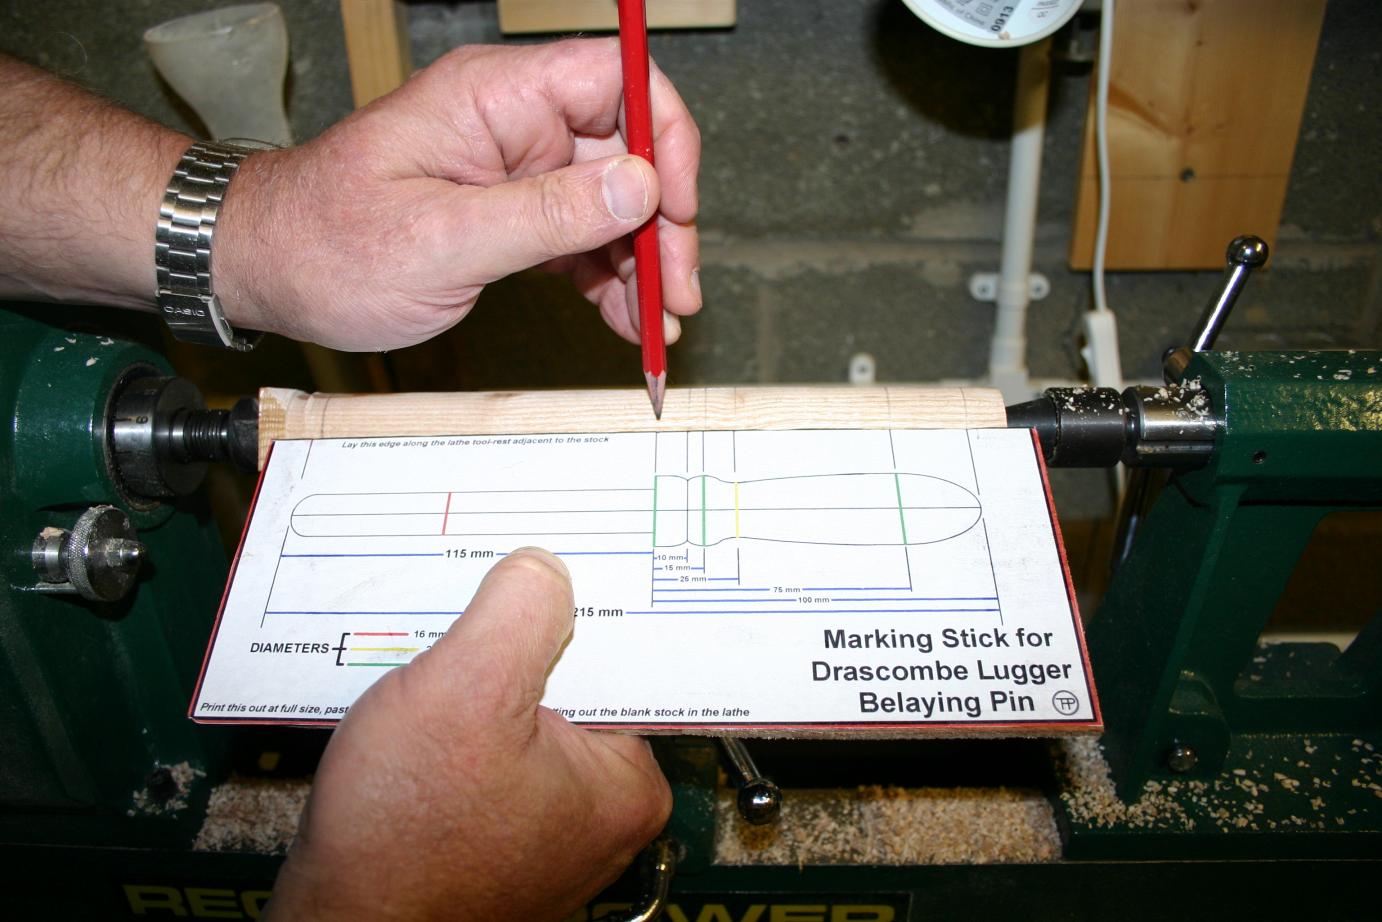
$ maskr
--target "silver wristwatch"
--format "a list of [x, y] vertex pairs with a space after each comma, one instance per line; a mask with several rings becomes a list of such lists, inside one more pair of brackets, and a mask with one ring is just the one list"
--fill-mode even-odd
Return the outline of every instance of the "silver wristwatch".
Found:
[[250, 147], [214, 142], [196, 142], [183, 154], [162, 199], [156, 231], [155, 257], [158, 307], [173, 335], [180, 340], [244, 351], [251, 350], [263, 334], [253, 331], [237, 332], [226, 320], [212, 285], [212, 242], [218, 215], [228, 185], [240, 163], [254, 150]]

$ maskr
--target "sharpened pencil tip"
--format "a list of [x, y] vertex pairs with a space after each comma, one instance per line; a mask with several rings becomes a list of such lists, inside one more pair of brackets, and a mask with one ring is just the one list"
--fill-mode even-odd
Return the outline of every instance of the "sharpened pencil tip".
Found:
[[662, 411], [666, 380], [666, 371], [656, 375], [645, 372], [649, 394], [656, 419], [660, 421]]

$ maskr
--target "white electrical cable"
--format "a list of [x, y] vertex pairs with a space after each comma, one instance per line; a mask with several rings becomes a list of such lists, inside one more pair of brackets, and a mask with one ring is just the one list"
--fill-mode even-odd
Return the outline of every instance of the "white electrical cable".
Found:
[[[1102, 0], [1096, 87], [1095, 116], [1096, 152], [1099, 186], [1098, 213], [1092, 272], [1093, 309], [1083, 317], [1083, 327], [1087, 343], [1083, 351], [1094, 386], [1121, 389], [1123, 384], [1115, 315], [1108, 306], [1105, 287], [1105, 259], [1110, 216], [1111, 186], [1107, 127], [1108, 99], [1113, 41], [1113, 27], [1115, 0]], [[1124, 468], [1120, 465], [1112, 469], [1111, 485], [1115, 498], [1122, 496], [1126, 481]]]
[[1111, 62], [1115, 0], [1102, 0], [1096, 87], [1096, 153], [1099, 187], [1098, 212], [1092, 276], [1094, 307], [1096, 311], [1109, 311], [1105, 288], [1105, 259], [1109, 222], [1111, 191], [1107, 128], [1108, 90]]

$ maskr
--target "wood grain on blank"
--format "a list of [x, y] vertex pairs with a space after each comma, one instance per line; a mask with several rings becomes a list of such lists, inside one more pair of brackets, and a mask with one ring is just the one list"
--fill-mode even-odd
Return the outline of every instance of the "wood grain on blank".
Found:
[[[498, 0], [498, 12], [501, 31], [508, 34], [589, 31], [612, 31], [618, 28], [616, 0]], [[655, 29], [697, 28], [720, 28], [733, 26], [736, 22], [737, 0], [647, 0], [646, 9], [648, 28]]]
[[716, 430], [739, 429], [955, 428], [1006, 427], [1006, 415], [1001, 392], [986, 388], [802, 386], [776, 387], [669, 389], [661, 422], [653, 418], [645, 389], [613, 390], [387, 394], [383, 395], [317, 394], [282, 388], [265, 388], [260, 391], [259, 458], [261, 469], [273, 439], [489, 434]]

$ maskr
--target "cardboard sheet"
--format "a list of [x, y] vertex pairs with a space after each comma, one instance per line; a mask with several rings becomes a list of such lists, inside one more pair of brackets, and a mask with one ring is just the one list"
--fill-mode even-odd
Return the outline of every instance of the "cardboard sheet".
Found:
[[373, 438], [278, 442], [265, 470], [190, 711], [202, 722], [334, 723], [378, 676], [424, 651], [460, 616], [484, 573], [512, 549], [537, 544], [561, 556], [574, 576], [576, 633], [549, 678], [543, 703], [582, 725], [631, 731], [764, 735], [1048, 735], [1099, 728], [1099, 711], [1039, 454], [1027, 430], [822, 430]]

